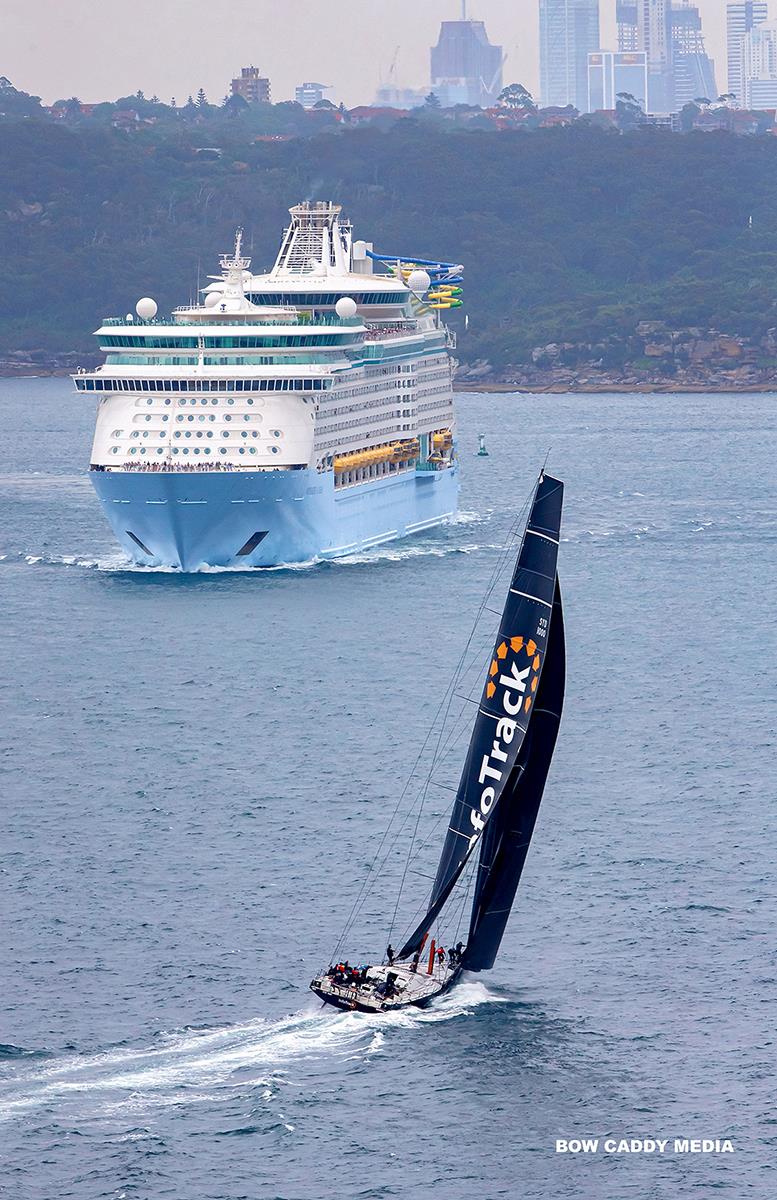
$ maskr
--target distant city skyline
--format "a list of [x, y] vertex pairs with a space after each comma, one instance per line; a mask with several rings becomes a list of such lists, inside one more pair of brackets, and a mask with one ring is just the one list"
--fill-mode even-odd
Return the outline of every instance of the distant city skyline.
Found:
[[[182, 103], [202, 85], [210, 100], [220, 103], [243, 66], [252, 62], [271, 80], [273, 101], [293, 99], [296, 87], [306, 80], [322, 78], [333, 86], [327, 96], [350, 105], [369, 102], [390, 74], [399, 87], [429, 87], [429, 48], [436, 44], [442, 20], [460, 20], [461, 0], [350, 0], [340, 0], [335, 21], [330, 10], [311, 0], [288, 5], [282, 0], [231, 0], [218, 6], [209, 0], [134, 0], [132, 5], [103, 0], [4, 0], [0, 69], [18, 88], [41, 96], [45, 104], [75, 95], [85, 102], [114, 99], [138, 90]], [[491, 42], [505, 47], [504, 82], [520, 82], [539, 95], [538, 0], [467, 0], [468, 18], [485, 21]], [[716, 63], [721, 86], [726, 76], [726, 0], [697, 0], [703, 21], [708, 50]], [[601, 49], [616, 49], [615, 0], [601, 0]]]

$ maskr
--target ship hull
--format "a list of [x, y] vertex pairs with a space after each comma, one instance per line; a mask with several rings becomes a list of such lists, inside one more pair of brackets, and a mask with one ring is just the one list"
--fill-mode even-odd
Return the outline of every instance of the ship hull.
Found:
[[189, 573], [208, 567], [268, 567], [347, 555], [426, 530], [454, 515], [457, 509], [458, 467], [437, 471], [408, 471], [335, 490], [333, 475], [312, 470], [179, 472], [91, 471], [91, 479], [117, 540], [132, 560], [140, 565], [173, 567]]

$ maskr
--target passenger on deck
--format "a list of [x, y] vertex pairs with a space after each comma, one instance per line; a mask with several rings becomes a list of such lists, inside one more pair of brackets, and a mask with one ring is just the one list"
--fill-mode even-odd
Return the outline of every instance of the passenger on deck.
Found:
[[418, 950], [413, 956], [410, 968], [411, 972], [416, 973], [418, 968], [420, 956], [420, 952]]
[[386, 950], [386, 958], [389, 966], [392, 966], [394, 962], [394, 957], [395, 953], [392, 945], [389, 943]]
[[443, 965], [445, 957], [445, 950], [441, 945], [437, 950], [437, 956], [439, 967]]

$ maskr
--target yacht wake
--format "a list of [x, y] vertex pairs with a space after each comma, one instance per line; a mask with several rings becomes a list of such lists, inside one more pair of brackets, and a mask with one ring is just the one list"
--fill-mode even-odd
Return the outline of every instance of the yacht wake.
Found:
[[74, 1103], [105, 1111], [128, 1105], [138, 1108], [195, 1103], [199, 1100], [230, 1099], [258, 1086], [273, 1089], [304, 1062], [309, 1073], [317, 1061], [328, 1066], [336, 1059], [365, 1061], [385, 1051], [386, 1038], [392, 1031], [407, 1030], [468, 1015], [479, 1005], [499, 1000], [482, 983], [465, 981], [426, 1010], [408, 1009], [383, 1015], [339, 1012], [311, 1007], [273, 1022], [260, 1018], [241, 1025], [206, 1031], [185, 1030], [159, 1036], [159, 1044], [148, 1048], [118, 1049], [83, 1056], [69, 1055], [26, 1070], [19, 1068], [0, 1077], [0, 1122], [20, 1117], [37, 1108], [62, 1108]]

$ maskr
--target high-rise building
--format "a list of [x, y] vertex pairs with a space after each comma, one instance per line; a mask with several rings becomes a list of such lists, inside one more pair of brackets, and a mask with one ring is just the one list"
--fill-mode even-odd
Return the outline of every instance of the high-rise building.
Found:
[[325, 92], [329, 90], [329, 86], [314, 82], [305, 82], [295, 88], [295, 100], [306, 109], [312, 109], [325, 98]]
[[251, 66], [242, 68], [240, 77], [231, 80], [231, 95], [241, 95], [248, 103], [270, 103], [271, 96], [270, 83], [269, 79], [262, 76], [258, 68]]
[[767, 21], [769, 16], [768, 0], [738, 0], [727, 3], [727, 38], [728, 92], [734, 95], [741, 104], [744, 100], [743, 43], [745, 36], [757, 26]]
[[672, 102], [672, 70], [671, 66], [672, 48], [670, 13], [672, 0], [637, 0], [637, 28], [638, 48], [646, 52], [648, 68], [648, 106], [651, 112], [669, 112]]
[[616, 0], [616, 12], [618, 47], [619, 52], [632, 52], [638, 50], [637, 10], [637, 0]]
[[490, 44], [484, 22], [466, 19], [466, 6], [462, 5], [462, 21], [446, 21], [442, 23], [437, 45], [431, 48], [431, 88], [444, 107], [459, 104], [487, 107], [493, 104], [502, 88], [503, 47]]
[[619, 49], [645, 51], [648, 62], [648, 106], [651, 112], [677, 111], [688, 101], [703, 97], [714, 99], [717, 95], [713, 62], [706, 53], [699, 10], [693, 0], [617, 0], [616, 10]]
[[615, 109], [619, 95], [627, 94], [633, 96], [646, 111], [647, 105], [647, 60], [645, 52], [636, 51], [626, 52], [598, 51], [588, 55], [588, 112]]
[[744, 36], [742, 44], [743, 102], [747, 109], [777, 109], [777, 21], [769, 21], [755, 26]]
[[540, 26], [540, 88], [542, 103], [547, 106], [564, 106], [570, 103], [582, 112], [588, 109], [588, 55], [595, 52], [600, 45], [599, 26], [599, 0], [540, 0], [539, 8]]
[[713, 63], [706, 52], [699, 9], [691, 0], [674, 0], [670, 9], [672, 96], [672, 109], [677, 112], [687, 103], [700, 98], [715, 100], [718, 94]]

